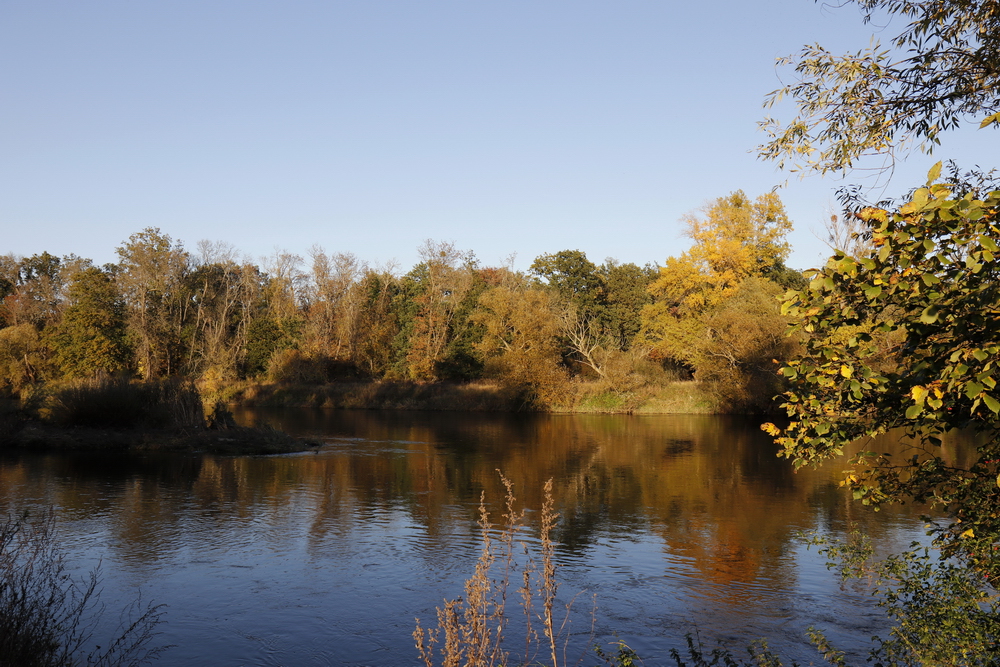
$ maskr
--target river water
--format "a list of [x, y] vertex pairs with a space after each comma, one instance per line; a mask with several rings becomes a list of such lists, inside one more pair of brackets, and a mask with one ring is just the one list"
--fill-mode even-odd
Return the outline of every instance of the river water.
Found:
[[533, 545], [544, 482], [551, 477], [559, 520], [556, 530], [560, 615], [570, 601], [568, 665], [590, 644], [622, 638], [651, 665], [669, 664], [669, 649], [683, 647], [685, 633], [697, 632], [708, 648], [722, 643], [741, 656], [748, 640], [764, 637], [787, 658], [820, 664], [804, 635], [813, 624], [857, 658], [865, 656], [870, 636], [885, 625], [863, 589], [843, 587], [818, 553], [805, 547], [796, 534], [813, 530], [842, 537], [852, 524], [871, 536], [882, 550], [901, 548], [924, 535], [919, 507], [892, 508], [875, 513], [851, 501], [837, 485], [843, 462], [795, 473], [754, 421], [710, 416], [505, 415], [448, 413], [290, 410], [239, 414], [243, 423], [267, 422], [291, 432], [316, 436], [326, 444], [316, 452], [279, 456], [247, 456], [6, 453], [0, 459], [0, 512], [55, 510], [61, 543], [77, 576], [100, 564], [107, 608], [115, 609], [137, 596], [167, 605], [160, 641], [170, 645], [159, 665], [397, 666], [418, 664], [411, 636], [416, 616], [429, 625], [443, 599], [458, 597], [481, 549], [476, 513], [482, 496], [497, 522], [503, 495], [498, 469], [513, 481], [518, 505], [528, 508], [523, 541]]

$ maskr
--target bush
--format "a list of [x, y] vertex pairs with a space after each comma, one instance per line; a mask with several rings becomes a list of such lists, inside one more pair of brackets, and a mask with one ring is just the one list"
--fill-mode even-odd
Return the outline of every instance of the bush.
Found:
[[107, 378], [79, 381], [55, 391], [49, 400], [45, 411], [49, 420], [63, 426], [76, 426], [96, 428], [149, 428], [200, 429], [204, 427], [204, 415], [200, 397], [193, 383], [169, 380], [138, 382], [119, 377]]
[[81, 581], [76, 581], [67, 573], [64, 557], [55, 545], [54, 514], [50, 513], [38, 521], [28, 521], [27, 516], [7, 519], [0, 527], [0, 665], [24, 667], [71, 667], [82, 664], [91, 667], [137, 666], [149, 663], [167, 647], [151, 646], [162, 615], [161, 607], [141, 604], [141, 598], [128, 606], [121, 615], [123, 620], [116, 637], [86, 652], [104, 608], [99, 599], [97, 570]]

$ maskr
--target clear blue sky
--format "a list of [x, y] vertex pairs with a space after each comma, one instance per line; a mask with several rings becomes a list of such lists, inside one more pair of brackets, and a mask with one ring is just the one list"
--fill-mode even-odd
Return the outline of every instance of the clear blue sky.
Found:
[[[867, 46], [871, 33], [853, 7], [832, 11], [808, 0], [762, 0], [754, 2], [550, 1], [329, 0], [140, 2], [5, 0], [0, 6], [0, 253], [73, 252], [101, 263], [115, 260], [114, 248], [132, 233], [153, 225], [193, 249], [199, 239], [227, 241], [256, 260], [278, 248], [303, 255], [312, 244], [355, 254], [374, 264], [394, 260], [406, 271], [417, 261], [416, 247], [426, 238], [453, 242], [490, 266], [514, 252], [522, 269], [538, 254], [580, 248], [594, 261], [659, 262], [686, 249], [678, 218], [737, 188], [758, 195], [787, 178], [753, 156], [763, 96], [779, 85], [773, 60], [816, 41], [838, 52]], [[791, 181], [781, 194], [795, 223], [791, 265], [801, 269], [818, 263], [825, 247], [816, 239], [839, 182], [815, 177]], [[999, 135], [970, 131], [951, 137], [934, 157], [912, 156], [886, 193], [895, 195], [918, 183], [938, 156], [991, 166]]]

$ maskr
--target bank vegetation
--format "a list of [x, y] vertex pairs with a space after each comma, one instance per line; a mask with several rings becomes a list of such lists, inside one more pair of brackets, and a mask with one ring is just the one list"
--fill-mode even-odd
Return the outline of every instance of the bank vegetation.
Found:
[[787, 288], [803, 284], [801, 275], [784, 267], [790, 223], [776, 194], [752, 198], [735, 191], [685, 219], [691, 249], [659, 266], [606, 261], [598, 266], [576, 249], [538, 256], [527, 271], [481, 264], [473, 254], [448, 243], [428, 241], [419, 249], [421, 261], [406, 273], [369, 266], [351, 254], [311, 248], [307, 259], [282, 251], [255, 264], [226, 244], [202, 241], [193, 252], [154, 227], [133, 234], [116, 249], [118, 262], [101, 266], [77, 256], [57, 257], [45, 252], [28, 257], [0, 256], [0, 393], [14, 411], [53, 424], [87, 426], [66, 416], [66, 397], [91, 392], [115, 415], [132, 414], [134, 403], [166, 386], [197, 387], [202, 411], [210, 422], [217, 406], [266, 405], [412, 409], [533, 410], [596, 412], [767, 412], [782, 387], [777, 365], [795, 351], [776, 298]]

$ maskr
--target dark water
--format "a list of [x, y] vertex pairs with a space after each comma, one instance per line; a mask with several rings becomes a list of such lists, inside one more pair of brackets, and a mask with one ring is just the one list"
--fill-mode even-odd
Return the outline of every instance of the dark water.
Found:
[[[820, 663], [803, 636], [808, 625], [824, 628], [833, 640], [860, 656], [884, 621], [861, 590], [844, 590], [819, 556], [796, 540], [797, 531], [816, 530], [841, 535], [855, 523], [885, 549], [902, 547], [923, 534], [919, 508], [894, 508], [876, 514], [850, 501], [836, 485], [843, 463], [795, 473], [753, 421], [701, 416], [528, 416], [297, 410], [239, 415], [244, 422], [264, 420], [292, 432], [320, 436], [327, 444], [316, 453], [271, 457], [76, 455], [9, 454], [0, 459], [0, 511], [56, 507], [62, 543], [80, 574], [100, 562], [108, 606], [115, 609], [141, 589], [143, 597], [168, 605], [162, 640], [174, 646], [161, 658], [161, 665], [417, 665], [411, 634], [416, 616], [429, 622], [442, 598], [459, 596], [479, 554], [477, 510], [481, 494], [496, 509], [504, 495], [497, 468], [513, 480], [519, 504], [537, 511], [545, 480], [551, 477], [560, 518], [557, 533], [561, 600], [573, 602], [571, 645], [588, 645], [594, 601], [594, 637], [601, 642], [616, 633], [652, 665], [667, 664], [669, 648], [682, 646], [684, 633], [697, 629], [709, 646], [721, 642], [739, 652], [748, 640], [763, 637], [791, 658]], [[536, 534], [537, 512], [529, 512], [527, 542]]]

